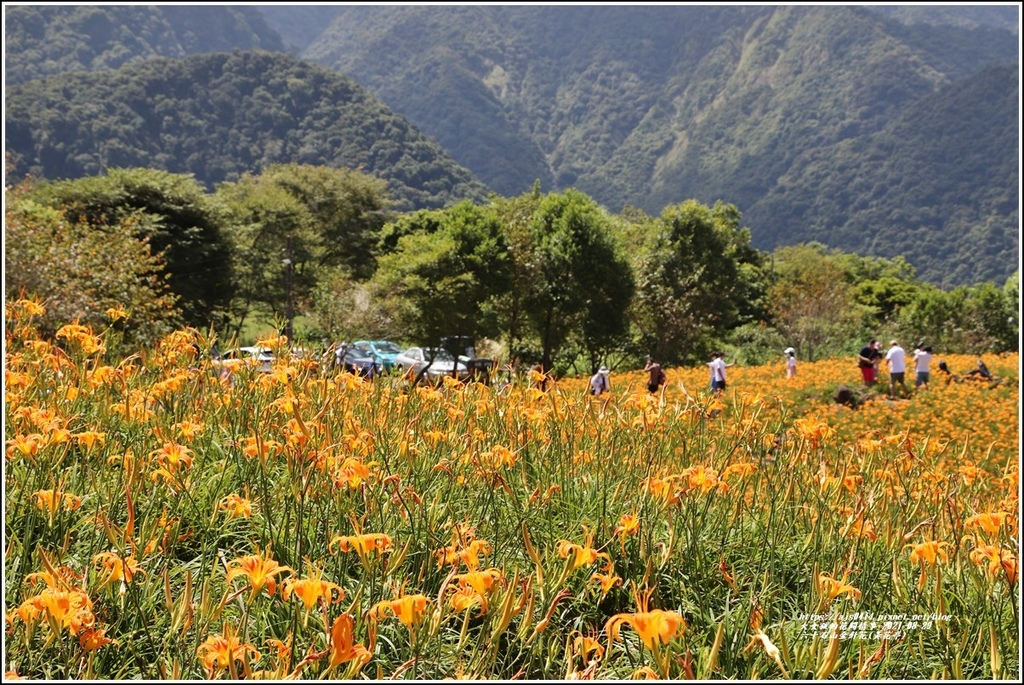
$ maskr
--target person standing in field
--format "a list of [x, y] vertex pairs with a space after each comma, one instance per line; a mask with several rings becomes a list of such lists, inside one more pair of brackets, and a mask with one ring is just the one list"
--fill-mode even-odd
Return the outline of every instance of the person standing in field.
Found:
[[786, 378], [796, 378], [796, 368], [795, 349], [789, 346], [783, 353], [787, 355], [786, 364]]
[[889, 367], [890, 374], [889, 395], [890, 400], [894, 398], [895, 385], [898, 383], [902, 386], [904, 395], [910, 394], [905, 382], [906, 358], [905, 352], [896, 340], [892, 340], [888, 351], [885, 356], [885, 360]]
[[928, 387], [930, 380], [930, 364], [932, 360], [932, 350], [931, 346], [926, 345], [916, 350], [913, 359], [915, 366], [915, 391], [919, 390], [921, 386]]
[[866, 346], [861, 349], [858, 355], [858, 365], [864, 382], [867, 387], [871, 387], [876, 382], [876, 368], [875, 357], [877, 340], [871, 339]]
[[721, 395], [726, 388], [726, 368], [735, 365], [732, 363], [726, 363], [724, 359], [724, 352], [719, 351], [712, 353], [712, 360], [709, 364], [711, 371], [711, 388], [715, 395]]
[[610, 371], [607, 367], [602, 365], [596, 373], [592, 377], [590, 381], [590, 391], [592, 395], [599, 396], [606, 392], [611, 392], [609, 376]]
[[646, 359], [644, 370], [649, 373], [649, 379], [647, 384], [648, 390], [652, 393], [657, 393], [660, 387], [666, 383], [666, 376], [660, 364], [654, 362], [649, 355]]
[[717, 364], [718, 356], [718, 351], [711, 352], [711, 360], [707, 363], [710, 373], [710, 382], [709, 387], [711, 392], [716, 391], [716, 382], [718, 378]]

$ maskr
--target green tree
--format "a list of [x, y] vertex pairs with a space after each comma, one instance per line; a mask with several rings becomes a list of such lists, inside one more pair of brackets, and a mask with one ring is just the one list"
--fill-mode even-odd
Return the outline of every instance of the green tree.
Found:
[[896, 320], [896, 331], [907, 340], [926, 340], [937, 349], [958, 353], [980, 354], [986, 352], [1014, 351], [1019, 349], [1019, 333], [1018, 314], [1012, 276], [1008, 281], [1009, 288], [999, 288], [992, 284], [986, 283], [971, 287], [962, 287], [946, 292], [934, 286], [921, 285], [916, 297], [901, 309]]
[[498, 318], [493, 303], [507, 291], [509, 280], [509, 257], [502, 227], [493, 208], [476, 206], [467, 201], [444, 210], [424, 210], [403, 219], [394, 251], [380, 257], [378, 270], [370, 284], [376, 299], [406, 335], [425, 345], [436, 345], [441, 337], [446, 335], [497, 336]]
[[309, 165], [288, 164], [269, 166], [260, 176], [286, 191], [305, 207], [317, 229], [319, 263], [344, 267], [357, 280], [367, 280], [375, 271], [375, 255], [381, 229], [388, 217], [387, 212], [389, 204], [386, 182], [360, 171]]
[[639, 250], [635, 265], [638, 284], [632, 317], [641, 346], [663, 363], [691, 362], [705, 357], [714, 339], [737, 326], [763, 317], [764, 279], [761, 256], [750, 244], [750, 230], [739, 228], [740, 215], [735, 206], [721, 203], [710, 208], [694, 200], [666, 208], [658, 220], [648, 219], [646, 232], [654, 237]]
[[856, 342], [859, 327], [864, 311], [856, 302], [851, 285], [846, 279], [845, 271], [824, 246], [813, 243], [777, 249], [773, 254], [774, 280], [768, 294], [775, 325], [793, 346], [804, 351], [808, 360], [830, 353], [840, 354], [848, 351]]
[[[617, 249], [611, 233], [611, 222], [594, 201], [582, 192], [571, 189], [561, 194], [551, 194], [543, 199], [529, 222], [533, 248], [526, 261], [534, 275], [526, 297], [526, 320], [541, 344], [541, 362], [545, 369], [550, 368], [553, 356], [574, 333], [587, 345], [595, 346], [585, 350], [591, 357], [596, 356], [601, 348], [627, 330], [627, 311], [633, 291], [632, 274], [624, 258]], [[592, 334], [587, 333], [588, 326], [594, 330]]]
[[893, 321], [901, 308], [907, 305], [917, 297], [920, 287], [916, 282], [905, 280], [891, 276], [882, 277], [868, 280], [857, 283], [852, 287], [852, 295], [855, 302], [866, 308], [867, 316], [866, 326], [873, 329], [888, 322]]
[[511, 198], [492, 198], [492, 205], [503, 228], [509, 252], [509, 282], [505, 295], [492, 303], [492, 309], [497, 315], [499, 329], [506, 339], [511, 361], [534, 355], [526, 349], [531, 329], [528, 317], [530, 295], [535, 279], [532, 257], [534, 246], [534, 237], [531, 227], [531, 221], [544, 198], [538, 180], [530, 192]]
[[318, 240], [310, 214], [297, 198], [268, 179], [248, 176], [236, 183], [222, 185], [217, 192], [232, 213], [233, 258], [236, 265], [236, 297], [232, 304], [234, 334], [239, 335], [245, 320], [255, 307], [271, 314], [274, 319], [286, 321], [285, 335], [291, 335], [290, 329], [296, 312], [308, 310], [307, 298], [316, 282], [315, 273]]
[[31, 188], [22, 184], [5, 191], [5, 232], [4, 249], [6, 298], [28, 297], [43, 300], [47, 310], [39, 322], [41, 332], [52, 335], [59, 325], [75, 321], [101, 329], [111, 322], [107, 309], [124, 309], [129, 318], [117, 324], [125, 331], [127, 340], [137, 343], [151, 342], [180, 323], [180, 315], [175, 306], [176, 297], [168, 288], [163, 259], [153, 252], [147, 238], [140, 238], [136, 218], [122, 217], [108, 223], [93, 224], [37, 201]]
[[216, 194], [229, 210], [232, 218], [232, 235], [238, 292], [233, 309], [237, 330], [254, 306], [286, 321], [286, 334], [291, 336], [291, 323], [297, 314], [312, 314], [314, 289], [319, 281], [339, 269], [355, 280], [367, 279], [374, 271], [374, 254], [379, 232], [386, 219], [387, 196], [384, 183], [358, 171], [292, 164], [271, 166], [261, 175], [245, 175], [238, 182], [220, 184]]
[[160, 254], [166, 264], [167, 282], [177, 299], [184, 323], [204, 328], [220, 319], [232, 297], [232, 277], [229, 246], [221, 228], [225, 221], [223, 210], [190, 175], [170, 173], [154, 169], [132, 168], [128, 169], [110, 169], [105, 175], [41, 184], [32, 191], [36, 198], [52, 207], [65, 207], [68, 220], [76, 224], [98, 226], [112, 225], [133, 226], [137, 238], [147, 241], [154, 254]]

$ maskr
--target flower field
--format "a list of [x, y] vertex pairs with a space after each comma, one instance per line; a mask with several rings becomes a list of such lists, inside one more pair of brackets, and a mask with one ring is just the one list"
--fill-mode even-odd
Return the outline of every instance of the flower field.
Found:
[[[65, 325], [52, 343], [39, 339], [32, 325], [40, 306], [22, 301], [7, 305], [5, 376], [5, 679], [386, 678], [1016, 679], [1019, 674], [1019, 357], [985, 357], [999, 383], [933, 380], [932, 387], [906, 401], [871, 400], [856, 410], [833, 404], [830, 394], [840, 382], [856, 387], [860, 377], [852, 359], [801, 363], [797, 379], [784, 379], [784, 366], [729, 369], [729, 389], [718, 399], [709, 395], [707, 369], [668, 369], [668, 384], [657, 396], [647, 392], [642, 371], [612, 373], [612, 393], [596, 400], [587, 394], [587, 379], [560, 380], [541, 392], [527, 377], [502, 391], [479, 385], [410, 388], [400, 377], [369, 382], [289, 361], [283, 348], [271, 374], [241, 366], [226, 380], [202, 353], [212, 342], [187, 329], [127, 358], [110, 358], [115, 332]], [[944, 357], [955, 373], [973, 368], [976, 357]]]

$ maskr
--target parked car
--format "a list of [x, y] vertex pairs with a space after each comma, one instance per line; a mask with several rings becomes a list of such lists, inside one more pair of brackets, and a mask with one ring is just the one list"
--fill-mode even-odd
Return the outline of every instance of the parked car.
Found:
[[272, 349], [247, 346], [228, 350], [220, 355], [219, 359], [215, 363], [230, 372], [241, 366], [254, 366], [264, 373], [271, 373], [273, 364], [274, 356]]
[[363, 355], [367, 357], [375, 355], [384, 372], [389, 372], [394, 368], [396, 357], [404, 351], [395, 342], [384, 340], [360, 340], [352, 343], [352, 347], [360, 351]]
[[395, 366], [401, 373], [416, 376], [425, 368], [424, 377], [431, 382], [439, 382], [443, 376], [452, 376], [454, 370], [456, 378], [464, 381], [468, 376], [468, 371], [465, 365], [459, 362], [449, 353], [441, 348], [419, 347], [412, 347], [398, 354], [395, 359]]
[[451, 354], [457, 356], [458, 361], [465, 365], [467, 369], [467, 375], [475, 381], [485, 384], [490, 384], [491, 376], [496, 367], [496, 360], [476, 356], [476, 345], [473, 337], [461, 335], [441, 337], [441, 346]]
[[381, 369], [380, 363], [371, 355], [365, 355], [359, 348], [351, 347], [343, 355], [342, 369], [346, 372], [365, 377], [372, 378], [379, 374]]

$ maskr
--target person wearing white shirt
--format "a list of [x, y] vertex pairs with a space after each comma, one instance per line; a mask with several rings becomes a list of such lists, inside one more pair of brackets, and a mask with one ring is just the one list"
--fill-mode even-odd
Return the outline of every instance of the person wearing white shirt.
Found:
[[931, 346], [923, 346], [915, 351], [913, 359], [915, 364], [915, 371], [916, 375], [915, 384], [915, 390], [919, 389], [922, 385], [927, 387], [930, 380], [930, 364], [932, 360], [932, 350]]
[[902, 386], [904, 395], [910, 394], [905, 382], [906, 360], [906, 355], [903, 349], [895, 339], [890, 342], [890, 347], [885, 356], [885, 360], [889, 367], [890, 376], [889, 393], [889, 397], [891, 400], [894, 396], [895, 385], [898, 383]]
[[591, 394], [595, 396], [599, 396], [605, 392], [610, 392], [610, 383], [609, 378], [610, 370], [605, 366], [601, 366], [597, 373], [593, 375], [590, 381], [591, 390]]

